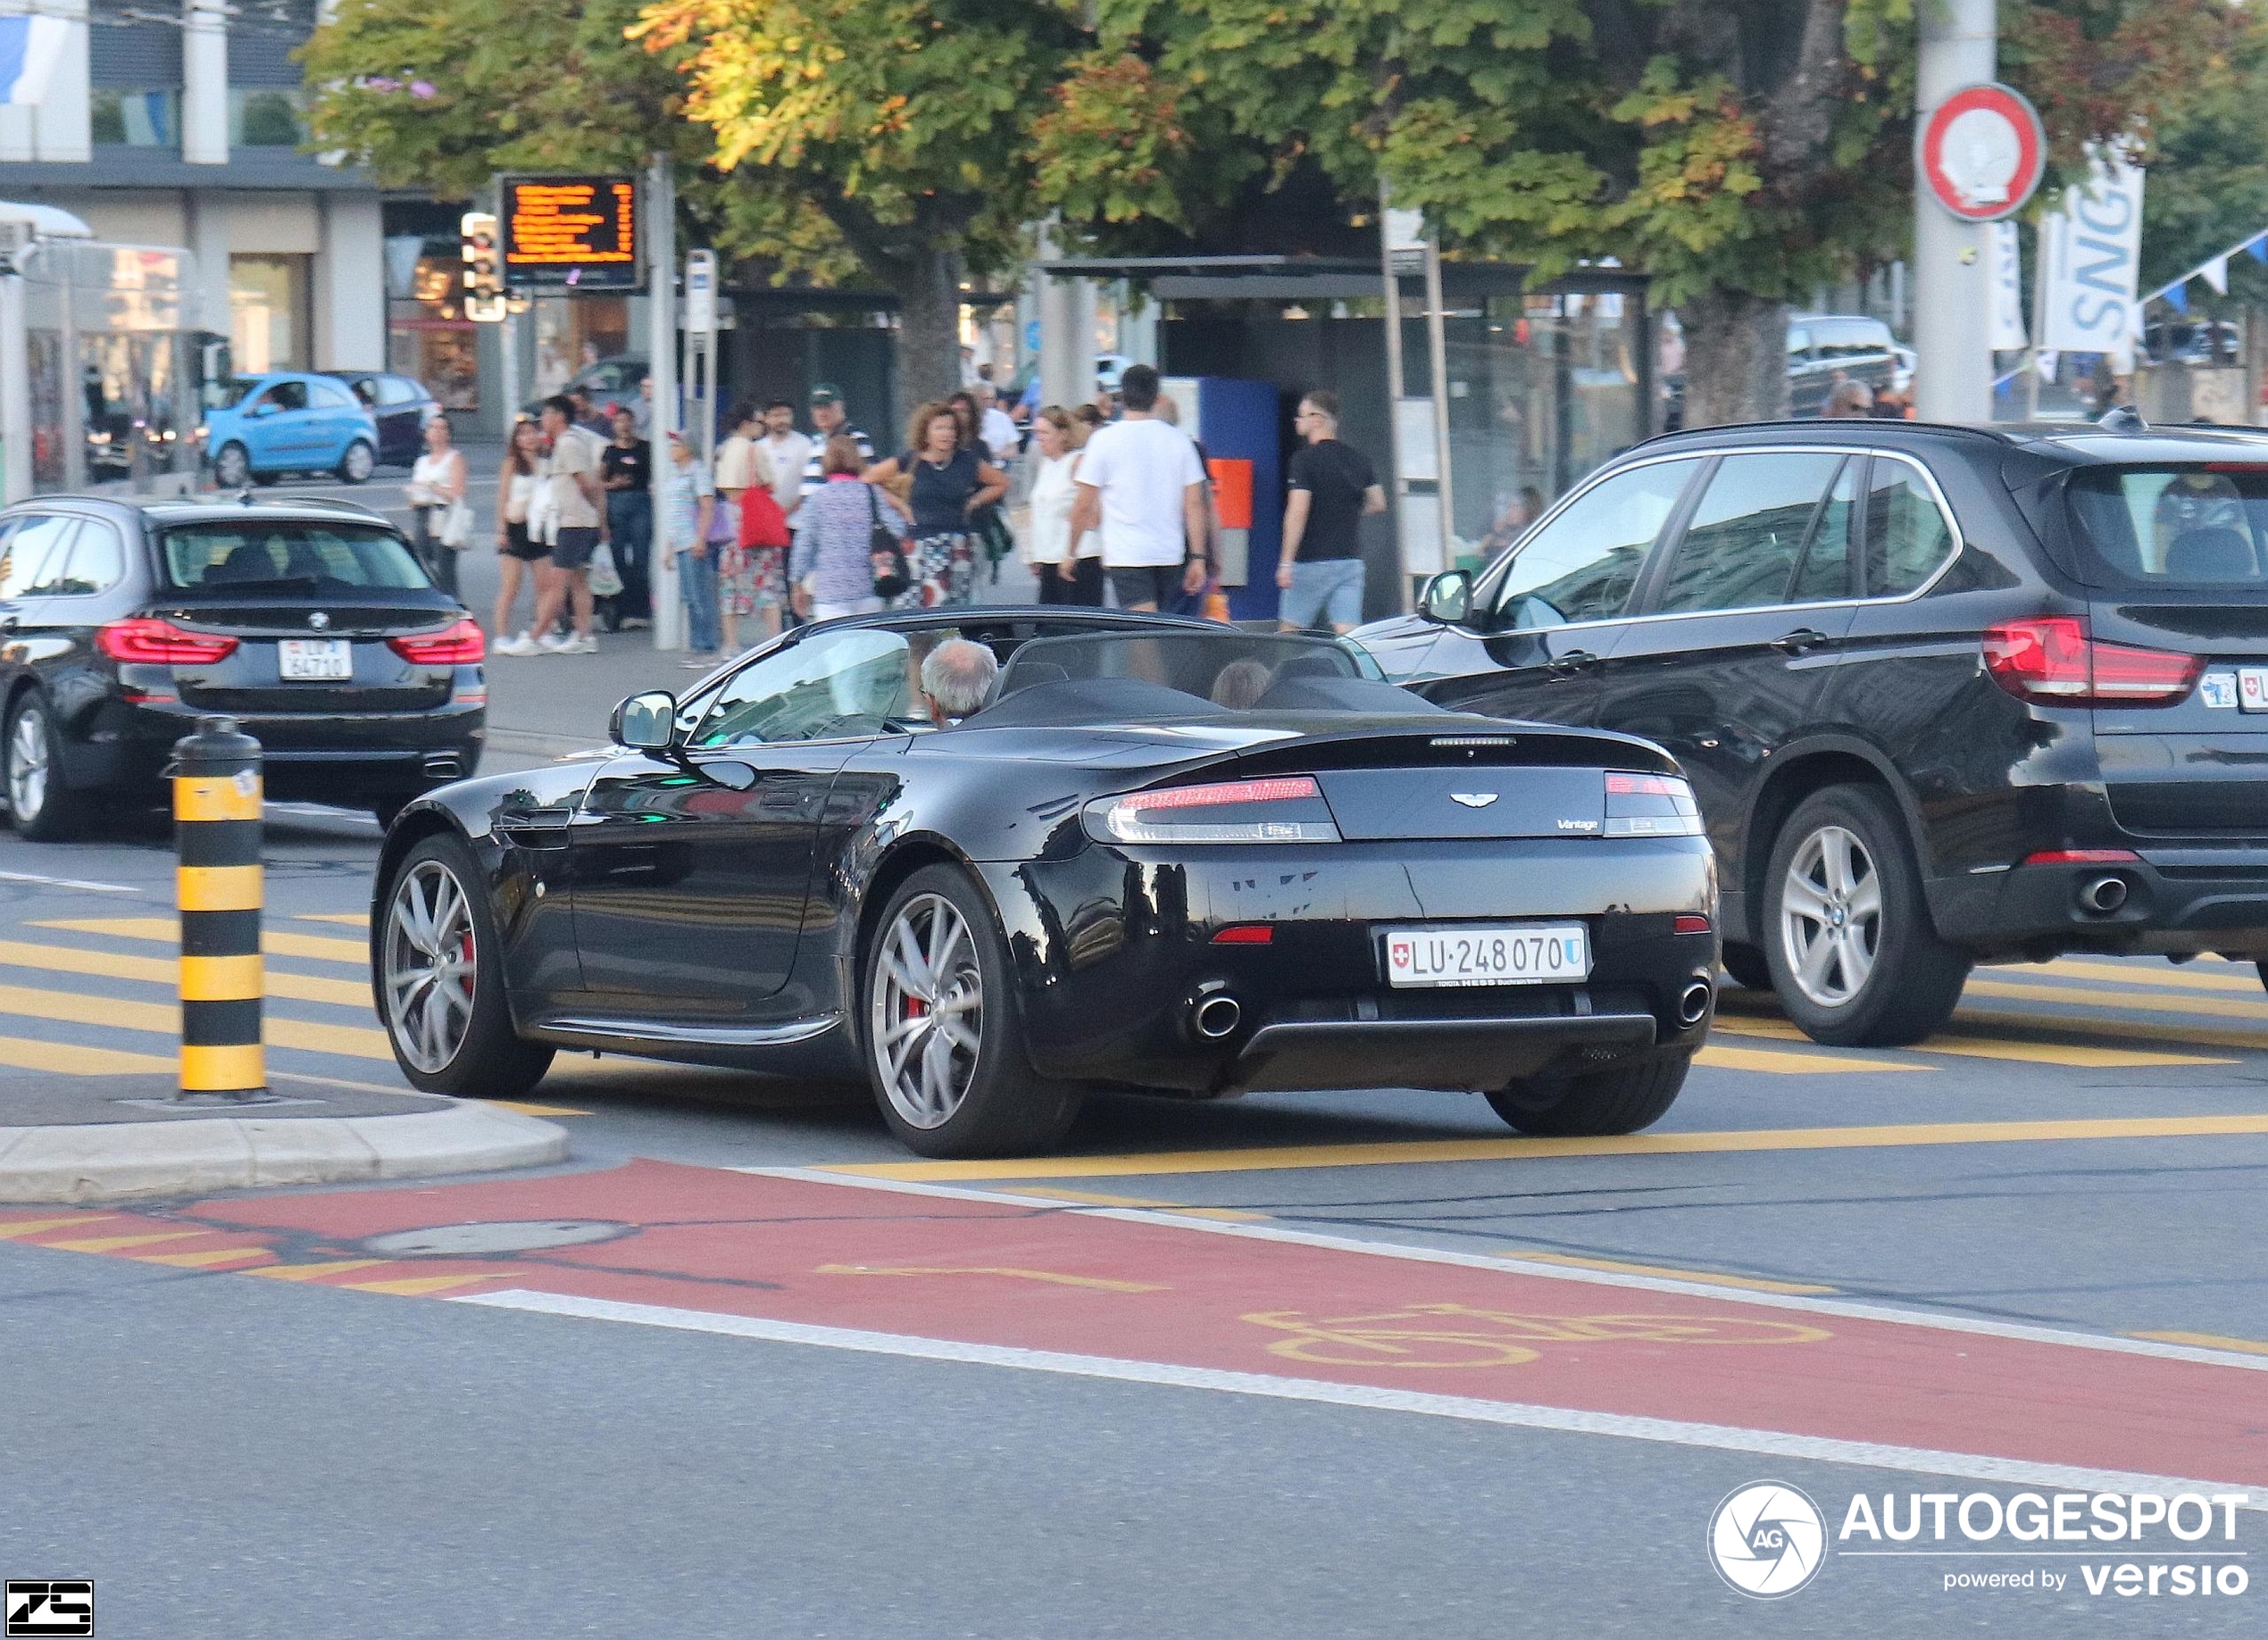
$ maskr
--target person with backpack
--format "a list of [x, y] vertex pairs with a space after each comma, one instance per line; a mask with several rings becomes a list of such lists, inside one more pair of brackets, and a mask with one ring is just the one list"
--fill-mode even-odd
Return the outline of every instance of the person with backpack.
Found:
[[1279, 620], [1284, 632], [1305, 631], [1324, 619], [1338, 634], [1346, 634], [1361, 621], [1364, 584], [1360, 519], [1386, 512], [1385, 495], [1366, 456], [1338, 439], [1339, 402], [1335, 392], [1318, 388], [1303, 396], [1294, 424], [1304, 443], [1290, 459], [1277, 584], [1281, 590]]

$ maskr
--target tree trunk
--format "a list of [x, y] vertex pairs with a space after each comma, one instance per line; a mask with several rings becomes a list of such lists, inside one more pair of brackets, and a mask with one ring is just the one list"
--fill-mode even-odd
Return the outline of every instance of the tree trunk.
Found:
[[950, 250], [923, 249], [907, 259], [906, 276], [899, 284], [900, 310], [895, 374], [895, 412], [898, 429], [904, 428], [919, 404], [945, 397], [961, 387], [959, 328], [963, 262], [957, 247]]
[[1719, 287], [1677, 304], [1684, 338], [1684, 425], [1692, 428], [1787, 416], [1789, 405], [1786, 354], [1788, 309], [1785, 303]]

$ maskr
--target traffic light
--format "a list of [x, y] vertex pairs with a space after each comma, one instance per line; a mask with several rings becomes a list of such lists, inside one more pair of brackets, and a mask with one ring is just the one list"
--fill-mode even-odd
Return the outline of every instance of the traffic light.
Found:
[[460, 226], [464, 291], [463, 310], [466, 318], [479, 322], [502, 321], [506, 312], [506, 292], [504, 281], [497, 217], [488, 212], [471, 212], [462, 215]]

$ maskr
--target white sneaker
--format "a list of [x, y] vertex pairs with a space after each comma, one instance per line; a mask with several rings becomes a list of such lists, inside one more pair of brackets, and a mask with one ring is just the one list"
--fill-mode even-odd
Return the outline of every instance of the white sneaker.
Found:
[[575, 653], [572, 637], [562, 637], [553, 632], [547, 632], [534, 643], [538, 654], [557, 654]]
[[599, 647], [594, 637], [588, 634], [580, 634], [571, 637], [560, 646], [556, 653], [573, 654], [593, 654], [598, 653]]
[[532, 656], [539, 653], [537, 645], [528, 632], [524, 630], [515, 637], [499, 640], [491, 646], [492, 653], [501, 655], [518, 657]]

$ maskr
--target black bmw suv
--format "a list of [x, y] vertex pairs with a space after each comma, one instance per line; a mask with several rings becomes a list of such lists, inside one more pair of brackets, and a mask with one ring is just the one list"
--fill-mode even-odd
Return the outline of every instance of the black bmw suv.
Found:
[[64, 838], [80, 828], [104, 795], [156, 802], [172, 745], [204, 712], [229, 713], [263, 744], [267, 795], [371, 808], [383, 821], [425, 788], [474, 772], [486, 731], [483, 635], [457, 600], [432, 587], [402, 535], [382, 517], [350, 504], [306, 500], [137, 502], [54, 495], [0, 512], [0, 778], [17, 832], [38, 840]]
[[1357, 636], [1394, 678], [1447, 706], [1634, 732], [1668, 746], [1694, 783], [1720, 862], [1726, 968], [1745, 985], [1772, 986], [1797, 1023], [1820, 1042], [1889, 1046], [1919, 1041], [1947, 1020], [1974, 962], [2087, 952], [2268, 959], [2268, 437], [2200, 427], [2154, 429], [2129, 425], [1967, 429], [1877, 420], [1758, 424], [1680, 433], [1636, 447], [1596, 473], [1476, 578], [1452, 571], [1427, 586], [1422, 615], [1372, 626]]

